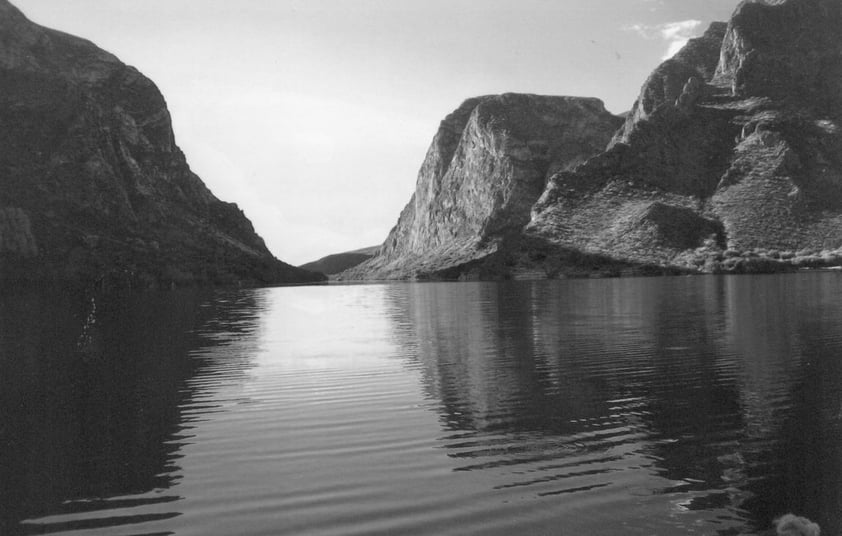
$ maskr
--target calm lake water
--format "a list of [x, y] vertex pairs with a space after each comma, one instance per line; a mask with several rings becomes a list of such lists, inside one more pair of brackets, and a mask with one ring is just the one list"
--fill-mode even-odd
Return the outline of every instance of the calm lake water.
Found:
[[0, 294], [0, 534], [183, 535], [516, 535], [743, 534], [766, 529], [774, 517], [792, 510], [820, 522], [825, 535], [842, 531], [842, 273], [808, 273], [798, 275], [308, 287], [208, 292], [173, 292], [126, 296]]

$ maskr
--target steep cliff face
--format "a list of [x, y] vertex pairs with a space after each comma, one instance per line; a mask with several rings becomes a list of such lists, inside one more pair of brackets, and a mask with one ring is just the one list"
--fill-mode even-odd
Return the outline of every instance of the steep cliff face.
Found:
[[842, 4], [833, 0], [788, 0], [781, 2], [743, 2], [732, 18], [722, 48], [722, 59], [716, 71], [717, 81], [731, 85], [733, 94], [747, 96], [765, 96], [809, 110], [820, 115], [830, 114], [838, 117], [842, 109], [842, 58], [840, 54], [842, 39], [839, 23], [842, 18]]
[[165, 101], [155, 85], [138, 71], [85, 40], [33, 24], [5, 0], [0, 0], [0, 280], [84, 281], [115, 278], [145, 285], [245, 281], [262, 283], [315, 280], [321, 276], [298, 270], [275, 259], [237, 206], [219, 201], [190, 169], [175, 142]]
[[531, 207], [544, 190], [548, 176], [560, 170], [571, 169], [603, 149], [622, 120], [608, 113], [597, 99], [510, 94], [469, 99], [442, 122], [419, 172], [415, 193], [401, 215], [397, 224], [375, 257], [344, 274], [343, 278], [409, 278], [435, 274], [487, 256], [497, 251], [504, 240], [520, 232], [529, 220]]
[[[706, 271], [759, 271], [839, 264], [842, 242], [842, 141], [839, 128], [842, 45], [842, 6], [834, 0], [785, 0], [777, 3], [745, 2], [739, 5], [721, 40], [719, 60], [714, 71], [710, 69], [711, 53], [698, 53], [699, 41], [691, 42], [676, 58], [694, 57], [699, 61], [665, 62], [646, 83], [635, 111], [608, 150], [574, 171], [555, 174], [535, 208], [526, 235], [551, 244], [621, 260]], [[702, 39], [712, 41], [722, 34], [722, 25], [714, 25]], [[652, 105], [645, 105], [645, 95], [664, 95]], [[681, 91], [675, 90], [686, 75]], [[672, 216], [653, 217], [653, 212]]]
[[[727, 24], [715, 21], [701, 37], [692, 39], [674, 57], [667, 60], [657, 67], [644, 83], [640, 94], [627, 118], [623, 128], [619, 130], [612, 141], [612, 145], [623, 142], [627, 143], [630, 136], [640, 122], [646, 120], [661, 106], [673, 106], [684, 95], [684, 106], [689, 106], [692, 100], [697, 98], [703, 87], [702, 81], [710, 81], [713, 77], [719, 61], [721, 45], [727, 29]], [[692, 78], [697, 81], [687, 85]]]
[[[512, 96], [472, 98], [444, 121], [422, 168], [415, 195], [377, 256], [343, 277], [546, 277], [601, 274], [777, 271], [842, 264], [842, 4], [837, 0], [742, 1], [729, 23], [714, 23], [701, 37], [690, 41], [677, 55], [661, 64], [644, 83], [636, 104], [610, 140], [605, 130], [618, 122], [593, 101]], [[530, 219], [524, 213], [531, 203]]]

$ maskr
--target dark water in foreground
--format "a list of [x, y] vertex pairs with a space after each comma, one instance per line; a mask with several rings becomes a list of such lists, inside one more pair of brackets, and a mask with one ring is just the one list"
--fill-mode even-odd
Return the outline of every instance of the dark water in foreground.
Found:
[[824, 535], [842, 531], [842, 275], [833, 272], [794, 275], [501, 283], [307, 287], [204, 293], [160, 293], [119, 299], [65, 295], [0, 297], [0, 534], [185, 535], [382, 535], [739, 534], [766, 529], [773, 517], [792, 510], [821, 522]]

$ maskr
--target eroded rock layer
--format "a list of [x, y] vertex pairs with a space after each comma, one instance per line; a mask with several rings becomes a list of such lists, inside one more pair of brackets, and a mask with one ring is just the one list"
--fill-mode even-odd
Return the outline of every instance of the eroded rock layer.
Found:
[[[536, 205], [526, 234], [554, 244], [624, 260], [703, 271], [764, 271], [839, 264], [842, 241], [842, 137], [839, 130], [842, 47], [842, 8], [835, 0], [788, 0], [774, 3], [746, 2], [739, 5], [721, 40], [717, 69], [710, 71], [710, 54], [694, 50], [720, 34], [723, 27], [715, 23], [702, 39], [693, 41], [676, 57], [683, 65], [677, 70], [676, 59], [665, 62], [647, 82], [632, 117], [607, 151], [572, 172], [557, 173]], [[642, 234], [639, 214], [653, 206], [668, 207], [676, 216], [648, 222]], [[698, 229], [693, 240], [670, 240], [664, 226]], [[645, 95], [664, 95], [645, 107]], [[678, 214], [692, 215], [699, 219], [695, 224]], [[680, 93], [675, 90], [689, 73]]]
[[[617, 121], [592, 100], [567, 100], [590, 119], [567, 120], [571, 114], [557, 114], [569, 129], [546, 129], [546, 113], [519, 112], [536, 131], [508, 126], [501, 109], [509, 96], [472, 99], [443, 123], [420, 174], [416, 194], [378, 255], [347, 275], [351, 277], [546, 277], [635, 273], [758, 272], [842, 265], [842, 13], [839, 0], [742, 1], [729, 23], [716, 23], [656, 69], [646, 81], [632, 110], [602, 151], [598, 149], [607, 127]], [[539, 102], [521, 96], [524, 101], [516, 110], [534, 110]], [[483, 110], [495, 104], [494, 120], [482, 121]], [[522, 208], [531, 202], [531, 217], [526, 221]]]
[[343, 278], [412, 278], [441, 272], [487, 256], [498, 250], [502, 242], [521, 231], [529, 221], [531, 208], [544, 190], [549, 176], [559, 171], [572, 169], [603, 149], [622, 120], [606, 111], [598, 99], [511, 94], [468, 99], [442, 122], [420, 170], [415, 193], [402, 213], [398, 222], [375, 257], [344, 274]]
[[173, 136], [169, 113], [161, 93], [149, 79], [88, 41], [36, 25], [5, 0], [0, 0], [0, 281], [14, 280], [83, 282], [113, 280], [142, 285], [245, 282], [266, 283], [318, 280], [321, 276], [294, 268], [274, 258], [240, 209], [217, 199], [190, 169]]

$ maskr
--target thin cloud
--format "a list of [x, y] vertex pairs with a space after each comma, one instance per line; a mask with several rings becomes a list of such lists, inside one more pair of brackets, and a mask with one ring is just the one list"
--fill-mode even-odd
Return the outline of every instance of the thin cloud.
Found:
[[649, 25], [637, 24], [625, 27], [624, 30], [633, 31], [647, 39], [659, 39], [667, 42], [667, 50], [662, 59], [668, 59], [675, 55], [679, 50], [685, 46], [690, 39], [696, 36], [696, 32], [703, 22], [699, 20], [692, 19], [683, 21], [671, 22], [658, 25]]

